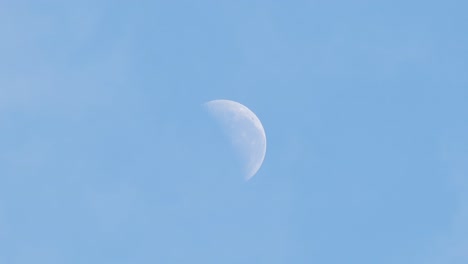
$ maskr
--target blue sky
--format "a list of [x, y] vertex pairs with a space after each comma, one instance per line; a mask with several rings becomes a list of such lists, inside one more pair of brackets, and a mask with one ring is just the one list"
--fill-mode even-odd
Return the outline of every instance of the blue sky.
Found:
[[[456, 264], [468, 262], [468, 164], [468, 35], [467, 2], [461, 1], [142, 1], [136, 3], [109, 1], [0, 1], [0, 263], [311, 263]], [[267, 137], [267, 154], [262, 168], [252, 180], [244, 183], [234, 152], [216, 123], [200, 106], [204, 102], [219, 98], [239, 101], [254, 111], [263, 123]]]

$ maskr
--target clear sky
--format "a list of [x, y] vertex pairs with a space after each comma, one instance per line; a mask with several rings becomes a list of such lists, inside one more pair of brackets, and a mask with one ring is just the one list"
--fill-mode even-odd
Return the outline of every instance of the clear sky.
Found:
[[[467, 1], [319, 1], [95, 1], [24, 1], [0, 0], [0, 264], [184, 263], [321, 264], [468, 264], [468, 34]], [[212, 99], [232, 99], [249, 107], [261, 119], [267, 135], [267, 153], [263, 166], [250, 181], [244, 182], [232, 149], [213, 118], [200, 105]]]

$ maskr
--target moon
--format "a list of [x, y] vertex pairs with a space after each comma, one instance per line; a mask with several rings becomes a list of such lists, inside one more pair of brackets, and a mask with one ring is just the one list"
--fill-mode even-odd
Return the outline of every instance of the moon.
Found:
[[221, 99], [206, 102], [204, 105], [223, 127], [238, 155], [242, 162], [246, 182], [253, 177], [261, 167], [265, 157], [266, 151], [266, 136], [265, 131], [258, 117], [247, 107], [235, 101]]

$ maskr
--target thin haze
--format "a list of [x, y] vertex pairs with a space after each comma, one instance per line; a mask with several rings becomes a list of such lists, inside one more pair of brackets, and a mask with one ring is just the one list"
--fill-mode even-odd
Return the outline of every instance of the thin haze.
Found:
[[[0, 0], [0, 263], [90, 263], [256, 263], [468, 264], [468, 74], [468, 1], [258, 1], [142, 1], [135, 3], [116, 1], [24, 1]], [[215, 122], [199, 105], [220, 97], [244, 103], [258, 115], [268, 135], [268, 151], [263, 166], [249, 182], [242, 181], [234, 152]]]

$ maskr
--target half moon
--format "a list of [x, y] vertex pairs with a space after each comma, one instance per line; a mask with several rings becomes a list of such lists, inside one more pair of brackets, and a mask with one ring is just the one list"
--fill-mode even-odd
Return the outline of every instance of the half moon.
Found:
[[263, 127], [258, 117], [249, 109], [245, 106], [237, 102], [229, 100], [213, 100], [205, 103], [204, 105], [213, 116], [220, 122], [226, 133], [228, 135], [242, 162], [245, 176], [245, 180], [251, 179], [257, 172], [260, 168], [264, 160], [266, 152], [266, 135]]

